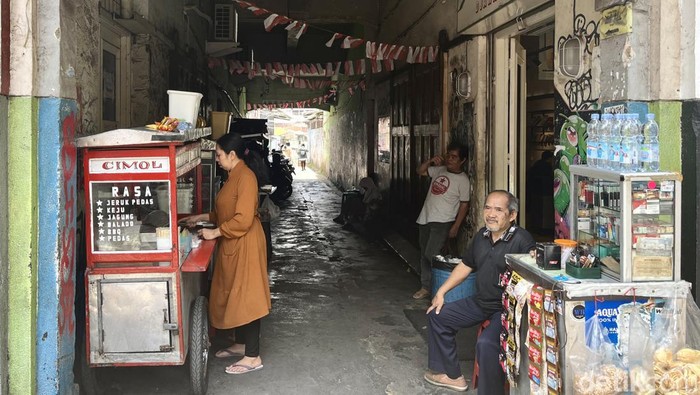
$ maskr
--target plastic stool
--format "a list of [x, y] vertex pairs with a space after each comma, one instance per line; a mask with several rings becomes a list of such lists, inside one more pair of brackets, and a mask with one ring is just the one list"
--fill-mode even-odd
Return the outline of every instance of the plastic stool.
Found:
[[[476, 354], [476, 348], [475, 350], [475, 356], [473, 373], [472, 378], [472, 389], [476, 389], [478, 385], [478, 376], [479, 372], [478, 357]], [[478, 330], [477, 333], [477, 341], [478, 339], [484, 329], [489, 326], [490, 322], [490, 320], [486, 320], [480, 325]]]

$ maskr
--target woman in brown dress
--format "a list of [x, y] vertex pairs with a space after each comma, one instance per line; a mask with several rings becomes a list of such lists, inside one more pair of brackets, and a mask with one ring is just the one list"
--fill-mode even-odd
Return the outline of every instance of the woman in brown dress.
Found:
[[209, 220], [218, 226], [214, 229], [202, 229], [198, 231], [201, 239], [219, 239], [211, 287], [209, 303], [209, 318], [212, 326], [218, 329], [236, 328], [236, 341], [230, 347], [217, 351], [216, 356], [221, 358], [235, 356], [244, 357], [226, 368], [226, 374], [241, 374], [258, 370], [263, 367], [259, 352], [261, 318], [269, 314], [271, 303], [267, 269], [266, 248], [266, 239], [257, 213], [258, 203], [258, 187], [255, 175], [244, 162], [246, 151], [242, 138], [238, 135], [229, 133], [218, 139], [216, 147], [216, 158], [218, 165], [228, 172], [228, 178], [216, 197], [215, 210], [210, 213], [191, 216], [186, 218], [188, 224], [193, 225], [197, 222]]

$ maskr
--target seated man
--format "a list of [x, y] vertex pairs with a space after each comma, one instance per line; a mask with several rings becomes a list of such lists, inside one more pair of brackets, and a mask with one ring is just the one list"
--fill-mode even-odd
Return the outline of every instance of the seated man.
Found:
[[365, 222], [371, 219], [378, 209], [381, 202], [382, 197], [375, 181], [375, 173], [367, 177], [360, 179], [359, 189], [347, 191], [343, 193], [343, 198], [341, 204], [341, 213], [332, 220], [339, 224], [343, 224], [354, 221]]
[[[484, 227], [478, 231], [464, 253], [462, 260], [453, 270], [450, 276], [437, 291], [427, 312], [429, 325], [429, 372], [425, 373], [424, 378], [429, 383], [459, 391], [467, 391], [467, 383], [459, 368], [455, 337], [458, 330], [479, 325], [490, 319], [490, 324], [485, 328], [477, 340], [476, 349], [476, 360], [479, 365], [479, 379], [478, 394], [504, 394], [505, 375], [499, 363], [502, 302], [503, 287], [499, 286], [499, 280], [506, 268], [504, 256], [511, 253], [525, 253], [535, 249], [535, 242], [529, 232], [514, 223], [518, 213], [518, 199], [507, 191], [497, 190], [489, 194], [483, 209]], [[477, 292], [474, 296], [445, 304], [444, 295], [451, 289], [465, 280], [472, 271], [477, 272], [476, 283]]]

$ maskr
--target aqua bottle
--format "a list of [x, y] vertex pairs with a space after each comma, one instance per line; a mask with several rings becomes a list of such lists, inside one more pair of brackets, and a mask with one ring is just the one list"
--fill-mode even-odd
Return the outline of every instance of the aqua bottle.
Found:
[[658, 139], [659, 129], [658, 125], [655, 121], [655, 116], [653, 113], [649, 113], [645, 116], [647, 120], [643, 126], [643, 134], [644, 138], [642, 146], [641, 159], [641, 163], [643, 171], [648, 172], [655, 172], [659, 171], [659, 141]]
[[599, 114], [591, 114], [591, 120], [587, 126], [587, 162], [588, 166], [593, 167], [597, 167], [598, 157], [599, 133], [598, 131], [600, 123], [599, 118]]

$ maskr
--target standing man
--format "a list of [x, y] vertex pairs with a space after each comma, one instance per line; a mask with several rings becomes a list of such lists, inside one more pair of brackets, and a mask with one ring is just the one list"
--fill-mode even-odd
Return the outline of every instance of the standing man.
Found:
[[306, 164], [308, 152], [305, 146], [306, 145], [302, 143], [300, 147], [297, 152], [299, 162], [299, 166], [300, 166], [302, 171], [304, 171], [306, 167]]
[[452, 142], [448, 147], [446, 157], [436, 156], [422, 163], [417, 169], [417, 173], [422, 176], [429, 175], [432, 179], [429, 191], [417, 221], [419, 226], [420, 264], [421, 287], [413, 296], [414, 300], [430, 297], [432, 261], [433, 257], [439, 253], [448, 238], [455, 238], [469, 208], [470, 190], [470, 182], [467, 176], [462, 170], [462, 166], [466, 160], [467, 150], [465, 146]]
[[[467, 383], [459, 368], [455, 337], [458, 330], [479, 325], [489, 319], [489, 324], [477, 339], [475, 359], [479, 366], [479, 378], [478, 394], [485, 395], [504, 394], [505, 375], [499, 361], [503, 286], [498, 283], [506, 268], [504, 256], [511, 253], [526, 253], [535, 249], [535, 242], [529, 232], [515, 224], [518, 213], [518, 200], [507, 191], [495, 190], [488, 195], [483, 211], [485, 226], [475, 235], [460, 262], [453, 270], [449, 277], [436, 293], [427, 311], [429, 326], [429, 371], [425, 373], [424, 378], [429, 383], [459, 391], [467, 391]], [[477, 273], [475, 295], [467, 298], [444, 304], [444, 295], [467, 278], [472, 271]]]

